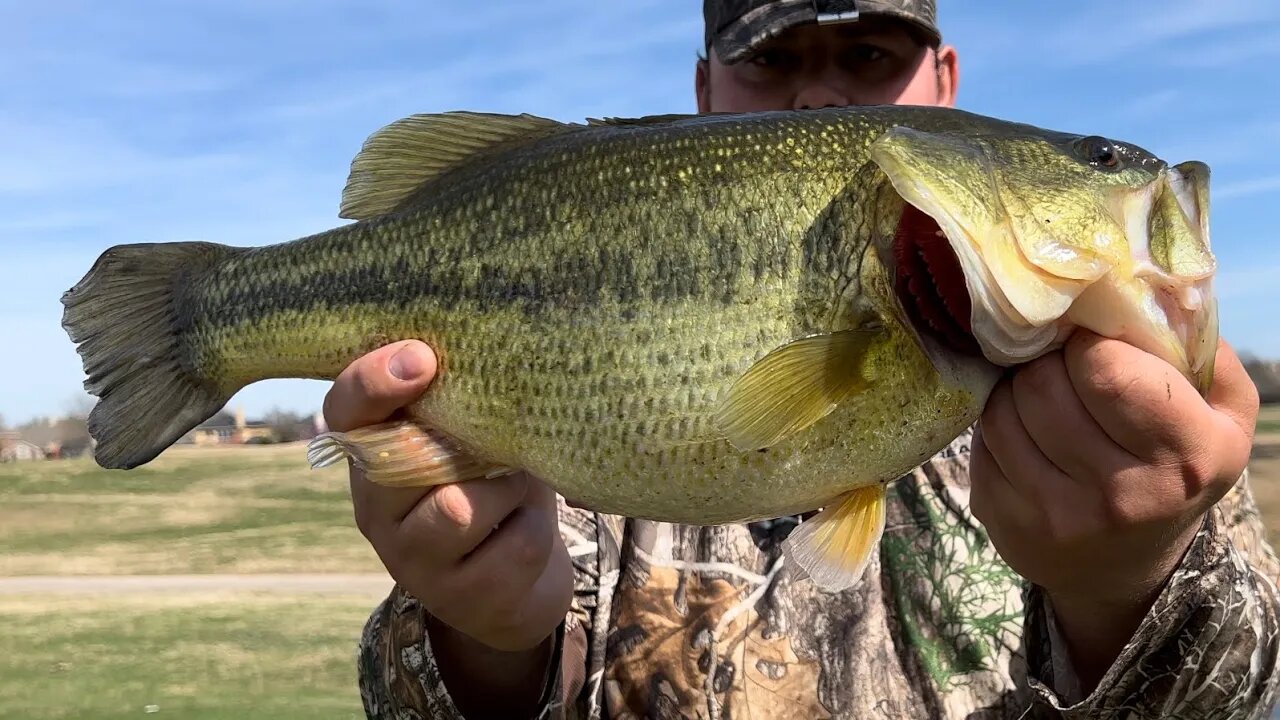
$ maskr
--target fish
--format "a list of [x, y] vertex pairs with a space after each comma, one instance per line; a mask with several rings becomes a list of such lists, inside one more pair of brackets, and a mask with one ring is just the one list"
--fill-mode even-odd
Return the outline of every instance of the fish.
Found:
[[85, 390], [97, 398], [87, 424], [103, 468], [128, 469], [146, 464], [251, 384], [274, 378], [333, 379], [357, 357], [393, 342], [419, 339], [435, 350], [439, 371], [427, 391], [397, 419], [353, 431], [323, 433], [307, 446], [313, 468], [346, 461], [380, 485], [430, 487], [527, 471], [577, 506], [605, 513], [704, 526], [794, 515], [806, 516], [783, 545], [787, 560], [822, 589], [837, 591], [859, 582], [885, 526], [886, 487], [974, 426], [1002, 373], [1057, 349], [1080, 328], [1129, 343], [1166, 360], [1204, 395], [1210, 388], [1219, 331], [1209, 224], [1209, 167], [1198, 160], [1172, 165], [1129, 141], [1043, 128], [952, 108], [865, 106], [810, 110], [591, 118], [572, 123], [531, 115], [454, 111], [405, 116], [368, 135], [352, 161], [335, 228], [255, 248], [204, 241], [110, 246], [63, 298], [63, 326], [82, 360]]

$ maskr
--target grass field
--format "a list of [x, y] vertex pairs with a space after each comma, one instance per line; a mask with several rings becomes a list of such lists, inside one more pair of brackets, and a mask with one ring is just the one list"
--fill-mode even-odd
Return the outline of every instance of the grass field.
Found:
[[1257, 425], [1257, 433], [1261, 435], [1274, 434], [1280, 434], [1280, 405], [1271, 405], [1263, 407]]
[[0, 465], [0, 576], [36, 574], [121, 574], [287, 572], [379, 572], [383, 566], [355, 528], [344, 467], [309, 470], [303, 445], [226, 448], [175, 447], [148, 465], [128, 472], [102, 470], [89, 459]]
[[[356, 684], [355, 653], [361, 627], [383, 593], [354, 587], [343, 594], [209, 590], [86, 596], [48, 594], [0, 595], [0, 720], [112, 720], [148, 716], [206, 720], [238, 718], [363, 718]], [[223, 573], [385, 573], [380, 562], [354, 526], [344, 470], [309, 471], [302, 445], [220, 449], [174, 448], [144, 468], [126, 473], [103, 471], [88, 460], [0, 465], [0, 576]], [[1280, 406], [1263, 409], [1253, 461], [1253, 488], [1275, 544], [1280, 545]]]
[[[0, 719], [31, 720], [175, 717], [193, 720], [363, 718], [356, 682], [355, 653], [362, 625], [382, 594], [355, 588], [344, 594], [225, 591], [107, 594], [94, 597], [37, 594], [0, 596]], [[175, 447], [146, 467], [125, 473], [104, 471], [88, 460], [0, 465], [0, 576], [249, 573], [383, 573], [380, 561], [355, 528], [344, 469], [309, 470], [303, 445], [226, 448]]]
[[0, 718], [18, 720], [117, 720], [146, 717], [212, 720], [255, 718], [298, 720], [363, 718], [356, 680], [355, 653], [359, 630], [378, 598], [372, 595], [290, 597], [285, 595], [217, 594], [116, 595], [104, 598], [0, 597], [0, 624], [4, 629], [4, 650], [0, 655]]
[[1269, 538], [1273, 546], [1280, 550], [1280, 404], [1264, 407], [1259, 419], [1255, 444], [1250, 466], [1252, 486], [1255, 498], [1269, 531]]

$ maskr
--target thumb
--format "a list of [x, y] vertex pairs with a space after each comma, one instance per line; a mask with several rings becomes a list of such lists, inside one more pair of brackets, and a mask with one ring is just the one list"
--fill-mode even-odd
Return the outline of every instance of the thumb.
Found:
[[437, 369], [437, 359], [431, 348], [421, 341], [409, 340], [385, 346], [357, 359], [339, 374], [324, 400], [324, 416], [329, 428], [338, 431], [346, 431], [387, 420], [401, 408], [415, 401], [426, 389], [434, 377]]

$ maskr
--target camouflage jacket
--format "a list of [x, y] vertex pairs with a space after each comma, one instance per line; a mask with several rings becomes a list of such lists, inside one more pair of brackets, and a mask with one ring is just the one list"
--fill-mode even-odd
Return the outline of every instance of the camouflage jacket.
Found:
[[[1248, 488], [1248, 472], [1211, 514], [1135, 634], [1092, 693], [1080, 693], [1044, 594], [1015, 575], [1000, 559], [968, 508], [968, 433], [890, 488], [888, 522], [879, 550], [859, 587], [827, 594], [792, 576], [779, 547], [798, 518], [705, 528], [632, 520], [561, 507], [561, 528], [575, 565], [576, 598], [556, 637], [557, 664], [549, 675], [539, 718], [632, 719], [859, 718], [1266, 718], [1278, 683], [1280, 603], [1275, 582], [1278, 568]], [[433, 660], [421, 606], [397, 587], [368, 620], [361, 645], [359, 678], [366, 714], [375, 719], [460, 718]]]

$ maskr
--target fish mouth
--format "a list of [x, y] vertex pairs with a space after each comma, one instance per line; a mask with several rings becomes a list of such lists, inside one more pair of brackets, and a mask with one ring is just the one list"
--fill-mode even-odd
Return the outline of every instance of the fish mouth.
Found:
[[[1020, 260], [1012, 224], [987, 159], [976, 148], [966, 160], [971, 164], [963, 180], [947, 179], [955, 185], [963, 181], [965, 202], [955, 202], [955, 189], [936, 186], [939, 175], [928, 175], [888, 148], [873, 148], [872, 159], [887, 178], [885, 190], [893, 195], [890, 203], [900, 214], [891, 245], [897, 300], [916, 331], [955, 353], [978, 354], [991, 363], [1005, 368], [1031, 360], [1065, 339], [1067, 332], [1057, 323], [1079, 290], [1072, 291], [1076, 280], [1057, 278]], [[947, 327], [938, 328], [944, 315], [936, 312], [935, 299], [941, 299]]]
[[979, 357], [998, 367], [1020, 365], [1063, 345], [1077, 327], [1119, 340], [1164, 359], [1207, 396], [1220, 337], [1212, 281], [1216, 266], [1208, 247], [1208, 168], [1203, 163], [1185, 163], [1166, 168], [1148, 185], [1114, 193], [1105, 212], [1111, 219], [1097, 227], [1114, 227], [1116, 232], [1101, 245], [1127, 249], [1066, 267], [1067, 272], [1052, 272], [1049, 260], [1028, 254], [1024, 227], [1010, 217], [1006, 203], [1020, 200], [999, 190], [995, 177], [987, 175], [995, 207], [986, 208], [979, 223], [888, 162], [879, 164], [888, 175], [895, 208], [901, 208], [891, 246], [893, 289], [901, 314], [935, 362], [945, 354]]
[[983, 353], [972, 327], [972, 302], [960, 261], [940, 225], [934, 218], [908, 202], [903, 202], [896, 232], [892, 242], [893, 287], [899, 306], [912, 327], [946, 349], [963, 355], [978, 356]]
[[1182, 328], [1179, 335], [1187, 352], [1189, 371], [1201, 393], [1207, 395], [1213, 379], [1215, 361], [1220, 339], [1217, 302], [1212, 283], [1217, 271], [1216, 258], [1211, 254], [1210, 223], [1209, 167], [1203, 162], [1189, 161], [1174, 166], [1170, 171], [1168, 184], [1190, 224], [1191, 229], [1198, 234], [1199, 246], [1204, 250], [1201, 259], [1205, 263], [1193, 273], [1193, 287], [1185, 302], [1175, 294], [1184, 308], [1192, 312], [1193, 321]]
[[[1218, 265], [1210, 250], [1210, 226], [1209, 167], [1200, 161], [1188, 161], [1166, 168], [1156, 181], [1140, 191], [1121, 196], [1115, 204], [1113, 212], [1126, 227], [1133, 265], [1132, 274], [1138, 290], [1129, 289], [1129, 297], [1120, 299], [1136, 306], [1139, 322], [1135, 322], [1135, 344], [1166, 359], [1193, 382], [1203, 394], [1207, 394], [1214, 372], [1214, 363], [1219, 342], [1218, 308], [1212, 284]], [[1085, 316], [1090, 312], [1088, 290], [1073, 311], [1078, 322], [1097, 321]], [[1102, 287], [1098, 289], [1104, 295], [1120, 295], [1125, 290]]]

